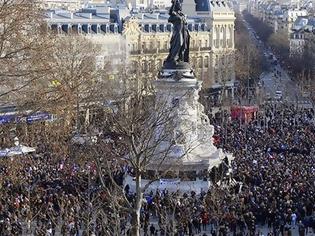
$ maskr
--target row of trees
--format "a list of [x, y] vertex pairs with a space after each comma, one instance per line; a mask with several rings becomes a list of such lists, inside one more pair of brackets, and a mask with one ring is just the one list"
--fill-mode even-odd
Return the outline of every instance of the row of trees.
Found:
[[266, 23], [255, 17], [245, 10], [243, 13], [244, 17], [244, 18], [255, 30], [255, 31], [262, 41], [266, 43], [269, 39], [273, 32], [272, 28]]
[[249, 87], [254, 86], [261, 73], [266, 69], [266, 61], [265, 59], [251, 38], [247, 29], [240, 14], [237, 14], [235, 24], [235, 44], [236, 52], [235, 69], [236, 77], [240, 83], [240, 96], [242, 97], [249, 93]]
[[237, 78], [241, 80], [249, 77], [252, 78], [257, 78], [263, 72], [264, 66], [264, 58], [255, 44], [251, 39], [247, 29], [242, 20], [241, 14], [236, 16], [235, 27], [235, 37], [236, 59], [236, 74]]
[[268, 24], [253, 16], [249, 13], [245, 11], [244, 14], [245, 19], [249, 22], [254, 29], [257, 34], [263, 42], [270, 46], [284, 64], [285, 64], [292, 74], [294, 79], [299, 81], [300, 79], [310, 81], [314, 80], [315, 69], [313, 61], [315, 60], [315, 55], [314, 51], [315, 45], [314, 35], [310, 32], [305, 32], [305, 43], [302, 53], [290, 53], [290, 45], [288, 32], [281, 31], [273, 32], [272, 28]]
[[287, 34], [283, 32], [273, 32], [273, 29], [265, 22], [253, 16], [248, 12], [244, 11], [243, 15], [247, 22], [252, 26], [256, 33], [259, 37], [261, 41], [270, 46], [277, 54], [281, 59], [284, 59], [289, 57], [289, 43], [288, 34]]

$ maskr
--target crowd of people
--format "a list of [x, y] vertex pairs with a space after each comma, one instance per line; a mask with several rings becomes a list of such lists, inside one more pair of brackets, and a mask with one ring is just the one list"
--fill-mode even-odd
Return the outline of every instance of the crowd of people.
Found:
[[[215, 184], [208, 192], [204, 192], [200, 195], [181, 195], [177, 193], [151, 193], [150, 206], [159, 209], [152, 215], [158, 215], [159, 229], [163, 229], [161, 235], [168, 231], [163, 222], [170, 215], [173, 209], [176, 215], [174, 219], [166, 220], [170, 226], [169, 232], [173, 231], [172, 224], [176, 221], [178, 235], [196, 235], [203, 231], [207, 235], [262, 235], [262, 229], [268, 229], [268, 235], [287, 235], [315, 233], [315, 158], [314, 154], [315, 140], [314, 112], [310, 110], [301, 110], [289, 105], [266, 105], [261, 113], [253, 120], [244, 125], [240, 120], [216, 119], [212, 117], [211, 122], [215, 127], [215, 134], [219, 139], [217, 146], [234, 155], [235, 159], [230, 164], [232, 174], [229, 185], [224, 185], [225, 175], [218, 181], [221, 186]], [[149, 220], [144, 220], [144, 232], [148, 231]]]
[[[48, 152], [37, 154], [25, 155], [12, 158], [1, 159], [0, 166], [1, 173], [0, 180], [0, 235], [4, 236], [19, 235], [36, 235], [40, 236], [65, 235], [106, 235], [101, 233], [106, 230], [105, 220], [102, 224], [96, 223], [101, 221], [101, 215], [105, 212], [111, 214], [111, 208], [107, 205], [108, 201], [105, 192], [100, 190], [101, 186], [96, 167], [94, 161], [86, 161], [78, 162], [69, 158], [60, 159]], [[123, 177], [125, 171], [120, 164], [111, 163], [112, 177], [117, 184], [122, 185]], [[108, 176], [103, 176], [103, 180], [107, 183], [111, 182]]]
[[[209, 118], [215, 129], [215, 135], [221, 139], [215, 145], [234, 155], [234, 161], [228, 164], [232, 174], [229, 178], [229, 184], [223, 184], [222, 179], [212, 185], [210, 190], [197, 195], [193, 192], [184, 194], [158, 190], [146, 195], [141, 212], [141, 231], [143, 235], [257, 235], [262, 227], [270, 229], [268, 235], [292, 235], [293, 229], [303, 236], [310, 232], [315, 233], [315, 160], [314, 152], [315, 138], [314, 112], [309, 110], [300, 110], [288, 105], [270, 106], [263, 107], [257, 118], [247, 124], [236, 120]], [[35, 155], [26, 155], [21, 158], [0, 160], [0, 235], [98, 235], [132, 235], [130, 228], [130, 212], [121, 210], [126, 205], [118, 209], [109, 196], [114, 193], [107, 193], [102, 190], [102, 182], [99, 177], [99, 171], [93, 162], [86, 161], [78, 162], [74, 159], [68, 158], [60, 159], [48, 151]], [[111, 166], [115, 184], [122, 185], [123, 176], [128, 170], [124, 163], [112, 162]], [[126, 199], [132, 204], [136, 195], [125, 188]]]
[[[278, 235], [278, 232], [282, 232], [286, 229], [298, 227], [302, 236], [306, 233], [306, 229], [311, 228], [315, 229], [314, 207], [315, 207], [315, 161], [314, 150], [315, 140], [314, 111], [308, 110], [298, 109], [291, 105], [278, 105], [272, 104], [263, 108], [263, 113], [247, 125], [241, 125], [235, 122], [222, 128], [219, 124], [216, 125], [218, 134], [222, 139], [220, 146], [224, 149], [234, 154], [235, 159], [232, 163], [233, 174], [233, 178], [237, 181], [243, 184], [241, 192], [236, 196], [241, 197], [238, 203], [238, 216], [249, 214], [255, 219], [256, 224], [266, 225], [272, 228], [273, 235]], [[242, 213], [240, 206], [244, 206]]]

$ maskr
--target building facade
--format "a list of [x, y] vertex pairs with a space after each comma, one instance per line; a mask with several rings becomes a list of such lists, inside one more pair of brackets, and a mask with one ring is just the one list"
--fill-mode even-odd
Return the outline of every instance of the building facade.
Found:
[[[113, 19], [114, 11], [99, 13], [101, 12], [81, 12], [75, 13], [71, 13], [49, 12], [46, 18], [49, 28], [59, 34], [78, 33], [76, 34], [83, 35], [91, 40], [95, 43], [103, 47], [103, 54], [104, 58], [116, 53], [117, 58], [126, 58], [134, 72], [139, 77], [152, 77], [156, 76], [168, 54], [170, 45], [170, 41], [172, 30], [172, 24], [168, 23], [168, 16], [167, 12], [148, 13], [133, 13], [123, 19], [122, 23], [114, 23]], [[212, 9], [208, 15], [195, 17], [188, 16], [188, 27], [190, 34], [190, 62], [194, 68], [198, 78], [203, 81], [203, 87], [209, 90], [209, 92], [218, 91], [224, 89], [225, 93], [233, 97], [235, 75], [234, 74], [234, 23], [235, 17], [233, 11], [222, 5], [216, 9]], [[114, 47], [109, 43], [115, 41], [120, 43], [115, 48], [119, 47], [119, 53], [115, 52], [107, 53]], [[217, 3], [211, 3], [213, 6]], [[101, 54], [98, 58], [102, 58]]]
[[106, 0], [40, 0], [38, 1], [43, 9], [62, 9], [72, 11], [76, 11], [80, 9], [85, 5], [94, 4], [103, 4], [107, 2]]
[[[169, 53], [172, 25], [167, 22], [168, 15], [160, 16], [162, 15], [142, 14], [139, 16], [133, 16], [127, 19], [124, 25], [122, 34], [128, 44], [130, 55], [129, 60], [136, 73], [140, 76], [143, 75], [148, 77], [151, 72], [156, 76], [160, 68], [162, 68], [164, 61]], [[212, 83], [211, 76], [211, 71], [212, 49], [210, 45], [211, 35], [212, 35], [208, 27], [205, 23], [197, 23], [188, 19], [188, 27], [190, 34], [190, 62], [195, 70], [197, 77], [203, 81], [204, 85], [209, 87]]]
[[83, 0], [41, 0], [41, 6], [45, 9], [63, 9], [73, 11], [77, 10], [81, 8], [83, 3]]
[[290, 44], [290, 55], [293, 56], [298, 56], [303, 54], [306, 43], [306, 42], [310, 40], [310, 38], [314, 37], [315, 31], [315, 19], [314, 17], [306, 16], [299, 16], [292, 25], [291, 32], [289, 40]]
[[222, 92], [222, 88], [226, 94], [224, 94], [232, 97], [234, 96], [234, 86], [235, 80], [234, 57], [235, 53], [234, 30], [235, 14], [233, 10], [233, 7], [229, 1], [193, 0], [187, 0], [183, 2], [183, 9], [184, 13], [191, 17], [198, 17], [207, 24], [211, 33], [210, 40], [210, 46], [212, 50], [210, 64], [210, 72], [211, 84], [208, 88], [210, 93], [214, 94]]

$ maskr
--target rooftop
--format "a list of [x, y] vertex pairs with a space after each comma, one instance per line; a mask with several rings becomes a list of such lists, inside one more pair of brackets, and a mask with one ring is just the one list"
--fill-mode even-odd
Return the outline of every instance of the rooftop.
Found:
[[83, 11], [75, 12], [71, 12], [63, 10], [56, 10], [54, 11], [49, 11], [45, 13], [45, 19], [50, 23], [84, 23], [88, 21], [90, 23], [106, 23], [110, 22], [110, 13], [100, 12], [89, 12]]

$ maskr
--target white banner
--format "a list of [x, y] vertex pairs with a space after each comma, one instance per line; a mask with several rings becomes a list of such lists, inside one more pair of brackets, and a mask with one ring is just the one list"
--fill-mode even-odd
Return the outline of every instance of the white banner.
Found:
[[180, 179], [160, 179], [160, 185], [166, 185], [164, 184], [171, 185], [175, 185], [180, 183]]

